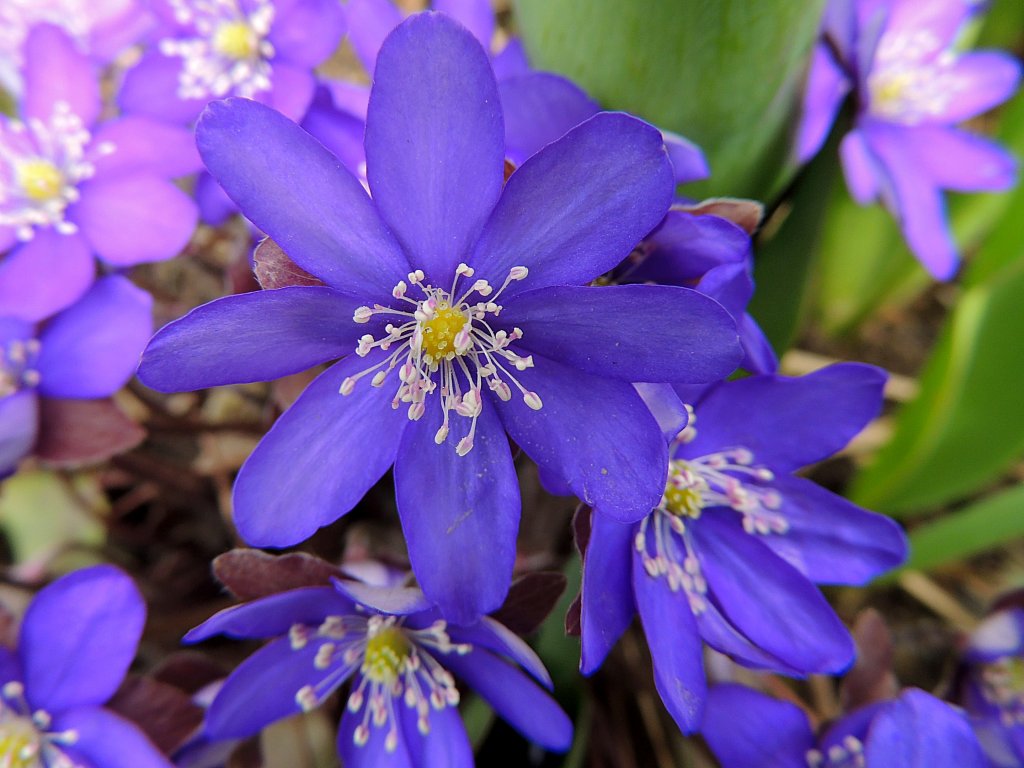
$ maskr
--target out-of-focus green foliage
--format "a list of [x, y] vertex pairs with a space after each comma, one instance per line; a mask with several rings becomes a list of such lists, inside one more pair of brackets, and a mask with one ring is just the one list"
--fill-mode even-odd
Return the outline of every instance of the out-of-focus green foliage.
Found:
[[824, 0], [559, 0], [515, 0], [518, 21], [533, 66], [566, 74], [608, 108], [628, 110], [696, 142], [706, 151], [714, 178], [686, 189], [693, 196], [720, 194], [770, 199], [792, 169], [786, 162], [809, 53], [815, 38]]

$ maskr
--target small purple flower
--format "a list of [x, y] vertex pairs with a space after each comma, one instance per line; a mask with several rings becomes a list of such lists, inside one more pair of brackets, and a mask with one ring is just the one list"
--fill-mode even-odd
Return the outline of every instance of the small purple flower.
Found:
[[135, 656], [147, 614], [142, 596], [127, 575], [111, 565], [98, 565], [66, 575], [40, 591], [29, 606], [21, 626], [17, 654], [0, 647], [0, 761], [4, 766], [59, 768], [169, 768], [170, 763], [135, 725], [102, 706], [117, 690]]
[[587, 287], [587, 283], [613, 267], [662, 219], [672, 199], [673, 177], [659, 132], [622, 114], [599, 114], [526, 162], [504, 183], [503, 127], [496, 84], [484, 51], [467, 31], [443, 14], [427, 13], [402, 22], [381, 49], [366, 128], [369, 197], [360, 182], [309, 135], [277, 113], [247, 99], [213, 103], [198, 126], [198, 142], [206, 164], [247, 216], [325, 287], [290, 287], [225, 298], [201, 307], [159, 332], [144, 355], [139, 374], [149, 386], [168, 391], [277, 378], [328, 360], [345, 358], [314, 381], [262, 441], [239, 473], [234, 494], [236, 522], [243, 537], [256, 546], [286, 546], [302, 540], [351, 509], [393, 463], [400, 515], [414, 569], [425, 592], [451, 620], [464, 623], [501, 605], [511, 577], [521, 500], [506, 433], [540, 465], [570, 484], [574, 492], [619, 520], [637, 520], [658, 501], [667, 467], [667, 448], [631, 381], [712, 381], [730, 372], [740, 358], [735, 326], [720, 305], [686, 288], [657, 286]]
[[844, 715], [816, 736], [804, 711], [792, 703], [778, 700], [744, 686], [729, 684], [714, 686], [709, 692], [702, 734], [724, 768], [922, 768], [985, 768], [987, 764], [963, 712], [918, 689], [905, 689], [898, 698], [862, 708]]
[[26, 42], [25, 95], [21, 105], [21, 121], [0, 117], [0, 253], [14, 247], [0, 262], [0, 303], [3, 313], [38, 321], [71, 304], [87, 290], [95, 278], [94, 254], [111, 267], [121, 267], [174, 257], [190, 239], [197, 215], [194, 203], [168, 179], [192, 170], [198, 160], [188, 132], [140, 118], [124, 117], [97, 124], [101, 109], [100, 86], [94, 66], [59, 28], [44, 24], [33, 28]]
[[854, 646], [848, 632], [814, 584], [859, 584], [900, 563], [907, 553], [904, 536], [894, 521], [862, 509], [792, 473], [841, 449], [879, 410], [884, 373], [861, 364], [839, 364], [799, 379], [759, 376], [715, 385], [695, 401], [692, 420], [673, 442], [667, 484], [653, 511], [637, 524], [624, 525], [594, 511], [589, 538], [581, 536], [584, 559], [580, 620], [583, 674], [594, 672], [638, 611], [652, 653], [657, 690], [681, 729], [689, 733], [698, 728], [706, 689], [701, 640], [745, 666], [796, 675], [841, 672], [853, 660]]
[[840, 151], [848, 186], [855, 200], [863, 205], [879, 197], [899, 221], [909, 248], [935, 277], [946, 280], [954, 274], [959, 261], [946, 219], [942, 190], [967, 192], [1003, 190], [1014, 184], [1016, 163], [1012, 156], [992, 141], [952, 127], [1005, 101], [1018, 87], [1021, 69], [1019, 61], [998, 51], [959, 53], [953, 45], [974, 4], [961, 0], [831, 0], [823, 21], [823, 40], [814, 50], [797, 147], [798, 160], [805, 161], [819, 150], [846, 95], [853, 90], [858, 103], [854, 128], [843, 138]]
[[36, 442], [39, 426], [40, 398], [86, 399], [107, 397], [121, 387], [131, 376], [151, 330], [151, 297], [122, 276], [110, 276], [100, 280], [76, 303], [39, 327], [19, 317], [0, 316], [0, 478], [13, 472], [21, 458], [31, 452]]
[[309, 587], [285, 592], [226, 609], [186, 635], [186, 642], [198, 642], [219, 633], [238, 638], [275, 638], [236, 669], [222, 687], [208, 710], [206, 730], [211, 739], [245, 738], [277, 719], [315, 708], [348, 680], [351, 684], [339, 730], [338, 749], [344, 765], [352, 767], [441, 765], [459, 768], [473, 765], [472, 751], [457, 708], [460, 698], [452, 673], [476, 690], [500, 715], [530, 740], [554, 751], [567, 751], [572, 739], [572, 724], [555, 702], [516, 665], [549, 688], [552, 684], [539, 658], [523, 641], [489, 616], [466, 628], [447, 624], [418, 589], [373, 587], [362, 583], [335, 581], [333, 587]]

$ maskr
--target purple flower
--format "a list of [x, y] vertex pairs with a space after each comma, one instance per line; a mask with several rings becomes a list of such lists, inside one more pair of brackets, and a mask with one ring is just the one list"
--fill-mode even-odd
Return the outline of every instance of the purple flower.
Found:
[[238, 95], [259, 100], [297, 120], [304, 115], [312, 99], [316, 85], [314, 69], [335, 51], [345, 30], [344, 13], [338, 0], [154, 0], [153, 7], [164, 23], [152, 47], [126, 76], [117, 100], [125, 112], [145, 115], [173, 123], [192, 123], [209, 100]]
[[225, 298], [200, 308], [159, 332], [144, 355], [140, 375], [149, 386], [168, 391], [272, 379], [339, 357], [345, 358], [314, 381], [273, 427], [241, 469], [234, 492], [236, 522], [243, 537], [256, 546], [288, 546], [349, 511], [393, 463], [400, 515], [414, 568], [424, 591], [451, 620], [464, 623], [501, 605], [511, 577], [521, 500], [506, 433], [535, 461], [613, 518], [636, 521], [658, 502], [667, 466], [667, 449], [630, 381], [712, 381], [728, 373], [740, 358], [734, 325], [719, 305], [689, 289], [657, 286], [586, 287], [588, 282], [617, 264], [663, 217], [672, 198], [673, 178], [659, 132], [625, 114], [599, 114], [530, 159], [503, 186], [503, 128], [495, 80], [479, 42], [445, 15], [427, 13], [406, 21], [388, 38], [378, 60], [366, 131], [370, 199], [357, 179], [309, 135], [277, 113], [247, 99], [213, 103], [198, 126], [198, 144], [208, 167], [249, 218], [326, 287], [290, 287]]
[[101, 109], [100, 86], [95, 68], [60, 28], [44, 25], [33, 28], [25, 44], [25, 95], [21, 105], [21, 121], [0, 117], [0, 253], [15, 246], [0, 262], [0, 305], [4, 313], [38, 321], [65, 307], [83, 295], [95, 279], [94, 253], [107, 265], [118, 267], [171, 258], [188, 242], [196, 222], [196, 209], [190, 198], [166, 179], [191, 171], [198, 160], [188, 132], [140, 118], [126, 117], [97, 124]]
[[710, 690], [702, 734], [724, 768], [968, 768], [984, 768], [987, 764], [963, 712], [918, 689], [905, 689], [898, 698], [858, 709], [842, 717], [815, 736], [805, 712], [791, 702], [779, 701], [742, 685], [717, 685]]
[[197, 642], [220, 633], [239, 638], [276, 638], [241, 664], [222, 686], [208, 712], [206, 729], [210, 739], [247, 738], [275, 720], [314, 708], [351, 678], [352, 682], [339, 728], [338, 749], [345, 766], [473, 766], [473, 755], [457, 708], [460, 698], [452, 673], [476, 690], [503, 718], [531, 740], [551, 750], [566, 751], [572, 740], [572, 726], [567, 716], [542, 689], [514, 665], [518, 665], [550, 689], [551, 681], [535, 652], [506, 628], [487, 616], [468, 628], [448, 625], [418, 589], [373, 587], [355, 582], [334, 581], [334, 587], [309, 587], [285, 592], [226, 609], [186, 635], [186, 642]]
[[840, 151], [848, 186], [855, 200], [863, 205], [879, 197], [898, 220], [910, 249], [935, 277], [946, 280], [955, 273], [958, 259], [946, 218], [942, 189], [965, 192], [1003, 190], [1014, 184], [1016, 163], [1012, 156], [993, 142], [952, 127], [1003, 102], [1017, 89], [1021, 65], [1014, 58], [994, 51], [959, 53], [953, 45], [974, 4], [961, 0], [831, 0], [823, 21], [823, 39], [814, 52], [797, 144], [798, 160], [807, 160], [819, 150], [845, 96], [853, 90], [858, 104], [853, 129], [843, 138]]
[[100, 280], [76, 303], [39, 327], [19, 317], [0, 316], [0, 478], [11, 473], [21, 458], [32, 451], [39, 429], [40, 398], [86, 399], [108, 397], [130, 378], [152, 328], [150, 296], [120, 276], [109, 276]]
[[44, 766], [48, 768], [169, 768], [170, 764], [136, 726], [102, 706], [117, 690], [135, 656], [146, 618], [145, 602], [130, 578], [114, 566], [98, 565], [64, 576], [40, 591], [29, 606], [21, 626], [17, 654], [0, 647], [0, 761], [9, 766]]
[[[840, 672], [853, 660], [854, 647], [848, 632], [813, 583], [860, 584], [901, 562], [907, 550], [903, 534], [893, 521], [860, 508], [791, 472], [839, 451], [879, 411], [884, 374], [876, 368], [857, 364], [839, 364], [799, 379], [759, 376], [716, 385], [696, 400], [692, 420], [672, 443], [670, 469], [662, 498], [639, 524], [624, 525], [595, 510], [588, 538], [583, 534], [584, 564], [580, 609], [583, 674], [593, 673], [638, 611], [652, 653], [657, 690], [681, 729], [690, 733], [699, 726], [706, 686], [702, 662], [702, 641], [744, 665], [794, 675]], [[671, 423], [672, 412], [665, 411], [661, 420]]]

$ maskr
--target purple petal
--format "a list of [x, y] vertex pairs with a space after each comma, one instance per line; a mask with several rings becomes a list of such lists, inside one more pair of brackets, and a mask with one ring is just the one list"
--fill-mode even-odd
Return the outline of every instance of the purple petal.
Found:
[[151, 741], [139, 727], [106, 709], [93, 706], [84, 706], [57, 714], [50, 731], [59, 732], [73, 731], [77, 736], [68, 751], [77, 758], [84, 757], [90, 765], [106, 768], [171, 768], [171, 763]]
[[332, 579], [335, 590], [352, 601], [381, 613], [405, 616], [431, 610], [434, 604], [417, 587], [404, 587], [399, 584], [380, 586], [352, 580]]
[[132, 581], [125, 573], [110, 565], [98, 565], [71, 573], [54, 582], [39, 592], [28, 607], [20, 632], [19, 650], [25, 673], [26, 696], [33, 709], [43, 709], [55, 714], [74, 707], [102, 704], [114, 694], [133, 660], [146, 618], [145, 602]]
[[[33, 239], [13, 249], [0, 263], [0, 304], [3, 308], [3, 314], [33, 321], [42, 320], [77, 301], [87, 290], [95, 278], [95, 263], [87, 243], [79, 234], [63, 235], [51, 229], [41, 229], [36, 232]], [[61, 279], [54, 279], [54, 275], [59, 275]]]
[[635, 599], [648, 645], [651, 650], [656, 688], [664, 704], [683, 733], [693, 733], [700, 727], [707, 690], [702, 658], [702, 644], [686, 592], [682, 590], [674, 591], [669, 587], [667, 578], [651, 578], [638, 555], [631, 558]]
[[517, 37], [509, 40], [503, 49], [492, 58], [491, 64], [496, 77], [499, 83], [503, 80], [527, 74], [531, 69], [522, 43]]
[[219, 634], [242, 639], [263, 639], [286, 635], [291, 627], [296, 624], [319, 626], [328, 615], [348, 615], [355, 612], [355, 605], [331, 587], [311, 587], [290, 590], [222, 610], [188, 632], [182, 640], [187, 643], [197, 643]]
[[726, 619], [757, 646], [805, 673], [837, 673], [846, 669], [853, 660], [854, 648], [850, 635], [821, 594], [805, 577], [772, 552], [767, 546], [743, 530], [732, 511], [705, 509], [698, 523], [689, 526], [711, 597], [720, 607]]
[[539, 411], [533, 411], [516, 393], [507, 404], [493, 399], [509, 436], [538, 464], [566, 481], [584, 502], [621, 522], [634, 522], [646, 516], [660, 500], [667, 475], [667, 447], [657, 423], [631, 385], [595, 376], [538, 356], [535, 368], [515, 374], [525, 388], [538, 394], [544, 404]]
[[[473, 750], [464, 726], [461, 715], [457, 707], [445, 707], [439, 710], [431, 708], [429, 715], [429, 730], [425, 735], [419, 731], [417, 714], [414, 710], [400, 705], [397, 709], [406, 746], [415, 758], [416, 768], [474, 768]], [[393, 762], [384, 761], [375, 763], [364, 763], [368, 766], [385, 765], [391, 766]]]
[[690, 419], [690, 413], [674, 388], [666, 384], [634, 383], [635, 388], [658, 423], [667, 443], [672, 441], [687, 425]]
[[581, 591], [581, 651], [580, 672], [588, 676], [598, 669], [618, 639], [629, 626], [636, 612], [632, 582], [633, 539], [637, 527], [609, 520], [599, 514], [591, 514], [591, 533], [584, 557]]
[[129, 175], [112, 179], [95, 180], [81, 186], [81, 198], [69, 212], [69, 216], [80, 228], [101, 259], [113, 266], [130, 266], [141, 263], [166, 260], [179, 254], [189, 241], [197, 223], [198, 211], [190, 197], [169, 181], [152, 176]]
[[303, 119], [313, 99], [316, 88], [316, 77], [306, 68], [281, 62], [275, 62], [272, 73], [270, 90], [259, 95], [259, 100], [296, 123]]
[[0, 686], [11, 681], [20, 681], [24, 678], [20, 661], [16, 653], [5, 646], [0, 645]]
[[5, 397], [0, 398], [0, 480], [13, 472], [22, 458], [30, 453], [36, 442], [39, 427], [38, 414], [38, 397], [33, 391], [22, 391]]
[[496, 25], [495, 16], [490, 0], [433, 0], [432, 5], [433, 10], [444, 13], [453, 18], [469, 30], [485, 50], [490, 52]]
[[152, 331], [151, 311], [152, 299], [149, 294], [133, 285], [127, 278], [116, 275], [100, 279], [82, 299], [52, 320], [42, 332], [38, 368], [41, 378], [38, 391], [45, 396], [60, 398], [93, 398], [109, 396], [126, 383], [135, 371], [139, 357]]
[[1021, 77], [1021, 63], [1013, 56], [993, 51], [982, 51], [961, 54], [946, 75], [950, 80], [950, 88], [953, 92], [941, 114], [935, 116], [934, 121], [942, 123], [954, 123], [969, 119], [998, 105], [1010, 98], [1018, 88]]
[[702, 150], [694, 143], [682, 136], [668, 131], [661, 131], [673, 169], [674, 177], [677, 184], [683, 184], [705, 179], [710, 176], [710, 169]]
[[708, 601], [703, 611], [696, 616], [698, 629], [703, 640], [707, 645], [719, 652], [728, 656], [740, 665], [753, 669], [773, 671], [793, 677], [803, 677], [801, 670], [756, 646], [723, 616], [721, 612], [713, 602]]
[[0, 226], [0, 255], [4, 254], [18, 243], [16, 231], [13, 227], [5, 226]]
[[349, 0], [346, 10], [349, 30], [348, 37], [367, 73], [373, 77], [379, 51], [386, 37], [402, 20], [402, 14], [390, 0]]
[[[895, 2], [879, 2], [875, 0], [874, 5], [887, 8], [889, 14], [885, 33], [929, 33], [928, 37], [935, 41], [934, 46], [937, 53], [952, 44], [970, 14], [972, 2], [937, 3], [906, 0]], [[865, 22], [865, 13], [872, 7], [872, 3], [860, 2], [862, 27]]]
[[778, 358], [773, 347], [759, 326], [750, 314], [744, 313], [739, 321], [740, 338], [744, 353], [744, 359], [740, 367], [754, 374], [774, 374], [778, 368]]
[[728, 447], [744, 447], [753, 452], [755, 463], [764, 464], [777, 471], [786, 472], [820, 461], [839, 451], [880, 412], [886, 374], [876, 367], [857, 363], [841, 363], [832, 365], [801, 377], [759, 376], [721, 384], [711, 389], [696, 406], [698, 422], [697, 437], [683, 448], [684, 456], [693, 457], [713, 453]]
[[485, 650], [475, 649], [466, 655], [450, 654], [439, 656], [441, 663], [463, 680], [489, 703], [496, 713], [527, 738], [552, 751], [565, 752], [572, 743], [572, 723], [554, 700], [521, 671]]
[[476, 624], [469, 626], [448, 625], [448, 632], [453, 641], [461, 643], [466, 642], [508, 657], [522, 667], [550, 691], [553, 685], [551, 678], [542, 661], [536, 653], [527, 643], [505, 626], [489, 616], [483, 616]]
[[880, 174], [882, 173], [878, 167], [878, 162], [873, 156], [865, 141], [862, 132], [858, 130], [851, 130], [840, 142], [840, 154], [844, 175], [852, 197], [859, 205], [866, 205], [876, 199], [880, 191]]
[[203, 167], [195, 146], [194, 135], [190, 129], [161, 122], [143, 116], [127, 116], [104, 123], [93, 136], [92, 148], [108, 143], [114, 146], [114, 151], [108, 154], [96, 152], [93, 161], [97, 177], [108, 178], [121, 174], [136, 173], [152, 173], [165, 178], [175, 178], [193, 173]]
[[[365, 85], [346, 81], [324, 80], [321, 84], [328, 89], [335, 106], [339, 109], [361, 119], [364, 124], [368, 107], [370, 88]], [[349, 8], [358, 0], [351, 0]]]
[[[197, 127], [197, 143], [207, 167], [248, 218], [278, 243], [299, 266], [336, 288], [382, 300], [389, 297], [397, 281], [410, 270], [402, 251], [381, 221], [361, 184], [327, 150], [293, 122], [255, 101], [235, 98], [211, 103]], [[280, 157], [287, 157], [289, 162], [281, 164]]]
[[1014, 156], [995, 142], [967, 132], [945, 127], [920, 126], [914, 129], [915, 147], [922, 167], [936, 184], [942, 188], [965, 192], [982, 191], [1000, 191], [1012, 187], [1015, 182], [1017, 173], [1017, 163]]
[[395, 480], [398, 508], [413, 570], [424, 593], [439, 606], [446, 619], [456, 624], [469, 624], [501, 606], [511, 582], [521, 504], [518, 483], [507, 438], [493, 406], [486, 398], [476, 424], [471, 451], [460, 457], [454, 449], [469, 432], [470, 419], [451, 413], [448, 441], [436, 446], [435, 435], [442, 426], [441, 409], [436, 397], [425, 417], [406, 428], [395, 465]]
[[32, 27], [24, 43], [24, 99], [22, 107], [24, 117], [49, 122], [54, 115], [58, 103], [67, 104], [72, 114], [78, 115], [87, 131], [100, 115], [101, 99], [98, 73], [90, 60], [77, 49], [74, 43], [62, 28], [48, 24], [39, 24]]
[[365, 177], [365, 151], [363, 143], [365, 128], [365, 119], [337, 108], [328, 89], [321, 87], [302, 123], [301, 127], [319, 141], [344, 164], [349, 171], [358, 177]]
[[530, 271], [528, 279], [511, 284], [503, 295], [507, 300], [521, 290], [557, 285], [586, 283], [617, 265], [662, 220], [671, 203], [674, 187], [672, 171], [659, 131], [636, 119], [620, 113], [600, 113], [530, 158], [510, 177], [500, 201], [485, 228], [470, 263], [484, 276], [499, 286], [514, 266], [526, 266]]
[[698, 383], [717, 381], [732, 373], [743, 358], [734, 321], [719, 304], [694, 290], [674, 286], [624, 285], [600, 287], [568, 286], [544, 288], [519, 294], [505, 306], [501, 319], [510, 327], [519, 327], [524, 334], [520, 346], [595, 375], [624, 381]]
[[223, 189], [209, 173], [203, 172], [197, 177], [194, 193], [201, 221], [211, 226], [220, 226], [230, 217], [240, 212], [237, 207], [227, 195]]
[[352, 321], [353, 312], [363, 302], [329, 288], [314, 286], [293, 286], [224, 297], [199, 307], [161, 329], [147, 347], [139, 368], [140, 379], [148, 386], [163, 392], [189, 391], [228, 384], [268, 381], [309, 369], [315, 365], [353, 353], [360, 337], [367, 328]]
[[127, 72], [117, 96], [118, 105], [124, 115], [136, 114], [179, 125], [191, 124], [207, 104], [207, 99], [183, 99], [178, 96], [179, 81], [182, 65], [182, 58], [165, 56], [155, 51], [151, 51], [143, 56], [139, 63]]
[[785, 534], [767, 536], [762, 541], [815, 583], [863, 585], [876, 576], [901, 564], [907, 557], [907, 542], [902, 530], [892, 519], [863, 509], [803, 478], [779, 475], [773, 484], [782, 494], [783, 503], [780, 512], [790, 526]]
[[816, 45], [812, 57], [804, 99], [802, 117], [796, 142], [796, 154], [798, 162], [803, 163], [808, 161], [819, 151], [827, 136], [842, 103], [853, 85], [827, 45], [821, 43]]
[[654, 232], [646, 239], [642, 247], [644, 255], [638, 261], [626, 263], [621, 279], [636, 282], [653, 281], [661, 284], [690, 286], [710, 270], [723, 264], [746, 263], [751, 247], [750, 236], [741, 228], [732, 222], [714, 215], [695, 215], [682, 210], [672, 209]]
[[975, 736], [962, 712], [918, 689], [908, 689], [896, 700], [886, 705], [876, 716], [869, 729], [865, 746], [867, 765], [880, 768], [936, 768], [944, 766], [960, 768], [983, 768], [988, 765]]
[[[363, 721], [364, 711], [353, 713], [346, 706], [339, 727], [337, 742], [338, 752], [345, 768], [375, 768], [379, 766], [388, 766], [388, 768], [417, 768], [410, 754], [410, 747], [405, 738], [403, 729], [389, 720], [381, 726], [374, 725], [372, 718], [369, 722], [369, 738], [365, 744], [360, 745], [355, 742], [355, 730]], [[386, 738], [393, 724], [397, 729], [398, 739], [393, 749], [387, 749]], [[399, 704], [399, 718], [404, 714], [404, 704]], [[352, 684], [359, 685], [359, 678]], [[436, 713], [431, 709], [431, 715]]]
[[301, 65], [308, 70], [322, 63], [337, 49], [346, 28], [344, 9], [334, 0], [296, 0], [285, 10], [278, 10], [268, 37], [275, 50], [273, 77], [276, 78], [280, 64], [286, 62]]
[[463, 27], [442, 14], [419, 14], [402, 23], [386, 40], [377, 61], [366, 124], [367, 179], [377, 208], [402, 245], [414, 268], [423, 269], [434, 284], [449, 284], [459, 261], [468, 261], [470, 249], [501, 194], [504, 169], [503, 122], [497, 88], [484, 50]]
[[499, 89], [504, 117], [506, 154], [513, 163], [520, 165], [528, 158], [601, 110], [599, 105], [588, 97], [585, 92], [568, 79], [551, 73], [530, 72], [525, 74], [499, 81]]
[[701, 731], [708, 744], [724, 768], [750, 768], [754, 766], [771, 766], [775, 768], [807, 768], [807, 751], [815, 747], [815, 740], [806, 716], [797, 706], [789, 702], [777, 700], [744, 686], [730, 684], [714, 685], [708, 692], [706, 711]]
[[285, 547], [307, 539], [313, 532], [349, 511], [393, 463], [407, 415], [390, 407], [394, 391], [389, 384], [374, 388], [366, 378], [360, 380], [352, 394], [345, 396], [338, 393], [343, 380], [379, 362], [373, 354], [367, 358], [349, 357], [321, 374], [271, 428], [241, 468], [234, 489], [235, 522], [243, 539], [253, 546]]

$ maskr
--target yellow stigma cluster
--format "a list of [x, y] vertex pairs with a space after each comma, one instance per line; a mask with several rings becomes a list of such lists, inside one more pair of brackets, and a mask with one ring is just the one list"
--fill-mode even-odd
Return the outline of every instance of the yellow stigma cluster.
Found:
[[64, 179], [60, 171], [52, 162], [42, 159], [33, 159], [21, 164], [17, 169], [17, 181], [26, 197], [35, 202], [44, 202], [56, 198], [60, 193], [64, 185]]
[[696, 519], [700, 516], [703, 507], [702, 492], [703, 480], [683, 461], [677, 460], [671, 462], [669, 475], [662, 501], [662, 508], [668, 512], [678, 517], [684, 516]]
[[39, 756], [41, 746], [39, 733], [32, 721], [24, 717], [15, 717], [0, 723], [0, 764], [8, 768], [37, 768], [42, 765]]
[[404, 663], [409, 657], [412, 650], [411, 644], [401, 629], [393, 626], [386, 626], [367, 640], [364, 659], [361, 670], [364, 675], [372, 681], [389, 687], [397, 680]]
[[446, 359], [451, 359], [460, 353], [456, 349], [455, 338], [468, 322], [464, 313], [445, 303], [441, 303], [437, 307], [435, 315], [429, 320], [421, 324], [423, 336], [422, 349], [425, 356], [434, 361]]
[[220, 54], [228, 58], [243, 60], [251, 58], [256, 54], [259, 43], [258, 37], [252, 28], [244, 21], [231, 21], [222, 23], [216, 30], [213, 40], [213, 47]]

